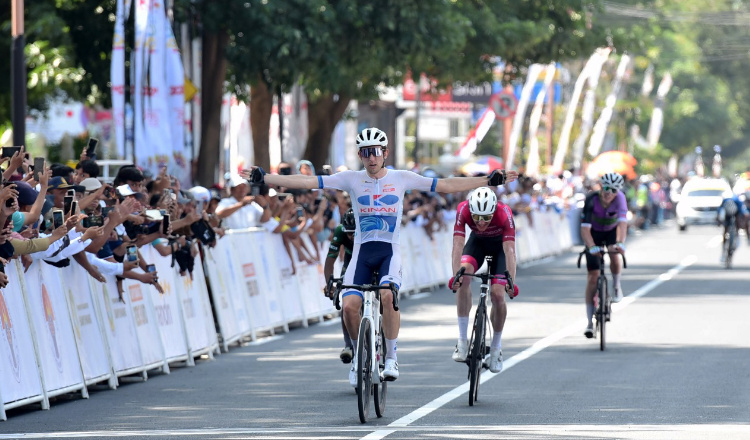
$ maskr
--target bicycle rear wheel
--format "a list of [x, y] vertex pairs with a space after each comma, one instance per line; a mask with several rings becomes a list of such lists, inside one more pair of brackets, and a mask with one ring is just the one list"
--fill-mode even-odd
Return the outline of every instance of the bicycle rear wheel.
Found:
[[[374, 384], [373, 387], [375, 410], [377, 417], [382, 417], [384, 413], [386, 405], [387, 385], [388, 381], [380, 380], [379, 384]], [[380, 330], [381, 328], [380, 336], [376, 335], [377, 342], [376, 346], [376, 350], [378, 362], [378, 369], [379, 373], [383, 371], [384, 367], [386, 351], [385, 337], [381, 321]]]
[[599, 306], [596, 313], [597, 323], [599, 332], [600, 346], [600, 350], [603, 351], [606, 345], [606, 333], [605, 329], [606, 325], [607, 305], [607, 291], [606, 293], [607, 285], [606, 278], [600, 277], [597, 284], [597, 291]]
[[372, 390], [372, 362], [371, 349], [372, 345], [371, 338], [371, 324], [369, 320], [363, 319], [360, 324], [358, 345], [357, 362], [357, 386], [358, 406], [359, 416], [361, 423], [366, 423], [369, 412], [370, 395]]
[[469, 379], [470, 383], [469, 396], [469, 405], [473, 406], [478, 399], [478, 393], [480, 382], [480, 377], [485, 354], [485, 329], [486, 311], [481, 302], [476, 311], [472, 339], [470, 347], [469, 368]]
[[736, 239], [737, 231], [735, 227], [730, 227], [729, 237], [728, 237], [726, 249], [725, 266], [727, 269], [731, 269], [732, 265], [732, 260], [733, 252], [736, 246]]

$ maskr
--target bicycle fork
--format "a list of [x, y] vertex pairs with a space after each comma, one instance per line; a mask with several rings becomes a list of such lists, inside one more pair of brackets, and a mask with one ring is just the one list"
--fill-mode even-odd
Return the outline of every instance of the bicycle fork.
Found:
[[364, 296], [363, 310], [362, 319], [370, 321], [370, 333], [369, 337], [371, 342], [371, 351], [370, 355], [372, 368], [370, 373], [372, 378], [372, 383], [376, 384], [381, 382], [380, 371], [380, 363], [385, 361], [380, 358], [380, 346], [381, 342], [379, 337], [381, 329], [381, 321], [375, 311], [379, 311], [380, 302], [373, 291], [367, 291]]

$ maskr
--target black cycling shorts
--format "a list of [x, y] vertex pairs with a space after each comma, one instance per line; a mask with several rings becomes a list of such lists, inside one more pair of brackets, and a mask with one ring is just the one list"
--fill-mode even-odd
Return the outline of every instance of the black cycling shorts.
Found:
[[[603, 243], [606, 246], [617, 244], [616, 237], [616, 228], [609, 231], [597, 231], [591, 230], [592, 237], [596, 246], [602, 246]], [[600, 268], [600, 260], [599, 256], [593, 256], [586, 252], [587, 269], [590, 271], [598, 271]]]
[[486, 256], [493, 256], [491, 274], [503, 274], [507, 268], [505, 254], [504, 254], [502, 238], [495, 238], [478, 237], [474, 234], [471, 234], [463, 249], [461, 263], [470, 262], [474, 267], [474, 273], [483, 265]]

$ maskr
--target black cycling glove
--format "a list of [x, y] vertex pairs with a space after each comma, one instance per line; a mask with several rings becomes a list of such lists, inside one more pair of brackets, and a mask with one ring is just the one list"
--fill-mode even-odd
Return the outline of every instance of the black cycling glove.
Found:
[[263, 184], [264, 182], [265, 171], [259, 166], [258, 166], [251, 172], [250, 181], [251, 183], [256, 184]]
[[488, 176], [488, 186], [499, 186], [504, 184], [506, 180], [505, 172], [496, 170], [495, 170]]

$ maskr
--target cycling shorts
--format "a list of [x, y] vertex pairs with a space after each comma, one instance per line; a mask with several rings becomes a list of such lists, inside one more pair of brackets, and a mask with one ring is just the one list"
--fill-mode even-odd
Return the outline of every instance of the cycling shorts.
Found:
[[[349, 285], [353, 284], [362, 285], [372, 283], [373, 272], [377, 272], [379, 276], [378, 284], [382, 285], [392, 282], [400, 287], [402, 280], [402, 266], [399, 245], [380, 241], [370, 241], [363, 243], [355, 243], [352, 252], [352, 257], [344, 277], [344, 284]], [[353, 295], [363, 296], [361, 292], [350, 289], [343, 292], [342, 297]]]
[[[601, 246], [603, 242], [607, 246], [616, 244], [616, 229], [608, 231], [597, 231], [591, 230], [592, 237], [596, 246]], [[586, 252], [587, 269], [590, 271], [598, 271], [600, 268], [600, 260], [599, 256], [593, 256]]]
[[[485, 257], [490, 256], [493, 258], [491, 272], [493, 274], [503, 274], [507, 268], [503, 245], [502, 237], [495, 239], [484, 237], [479, 237], [474, 234], [471, 234], [462, 251], [461, 263], [470, 263], [473, 267], [475, 273], [481, 267], [484, 262]], [[491, 284], [502, 284], [500, 279], [493, 279]]]

